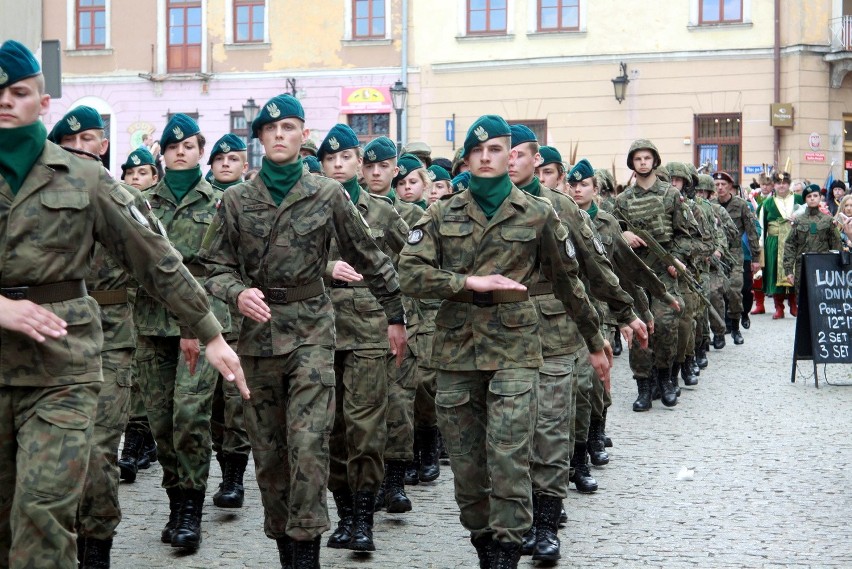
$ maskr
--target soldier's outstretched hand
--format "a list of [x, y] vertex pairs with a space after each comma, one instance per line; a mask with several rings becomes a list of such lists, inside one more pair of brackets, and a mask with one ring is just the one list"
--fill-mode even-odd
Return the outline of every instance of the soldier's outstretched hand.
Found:
[[391, 353], [395, 355], [397, 367], [401, 367], [405, 355], [407, 344], [407, 334], [405, 324], [389, 324], [387, 331]]
[[196, 367], [200, 354], [200, 345], [197, 339], [180, 338], [180, 349], [187, 363], [189, 370], [191, 376], [194, 375]]
[[217, 369], [227, 381], [235, 383], [243, 399], [246, 400], [250, 399], [250, 392], [247, 386], [242, 368], [239, 359], [237, 355], [226, 342], [220, 333], [212, 340], [206, 344], [206, 357], [209, 363]]
[[350, 265], [344, 261], [338, 260], [334, 265], [332, 272], [332, 278], [346, 282], [357, 282], [363, 280], [363, 276], [359, 273]]
[[634, 335], [639, 343], [639, 345], [642, 349], [646, 349], [648, 345], [648, 329], [645, 323], [641, 319], [636, 318], [627, 325], [620, 328], [620, 330], [627, 346], [631, 346]]
[[271, 311], [268, 306], [263, 300], [264, 296], [262, 292], [256, 288], [251, 288], [241, 291], [237, 298], [237, 306], [241, 314], [257, 322], [263, 323], [268, 321], [271, 317]]
[[465, 280], [464, 289], [471, 290], [477, 292], [485, 292], [501, 290], [511, 290], [524, 291], [528, 289], [525, 286], [517, 282], [502, 275], [496, 274], [485, 276], [468, 276]]
[[23, 333], [39, 342], [44, 342], [46, 337], [58, 338], [67, 334], [67, 323], [52, 312], [28, 300], [12, 300], [0, 295], [0, 328], [3, 328]]
[[592, 367], [595, 371], [600, 379], [604, 382], [605, 386], [610, 386], [610, 371], [612, 363], [612, 357], [611, 346], [609, 356], [608, 356], [605, 349], [590, 353], [589, 357], [589, 361]]

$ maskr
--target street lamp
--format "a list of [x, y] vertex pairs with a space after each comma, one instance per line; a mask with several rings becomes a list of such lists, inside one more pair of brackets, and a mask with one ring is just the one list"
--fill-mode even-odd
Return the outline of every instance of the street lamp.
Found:
[[615, 97], [619, 104], [626, 98], [626, 88], [629, 81], [627, 74], [625, 63], [621, 62], [620, 65], [621, 75], [611, 80], [614, 88]]
[[391, 95], [393, 108], [396, 112], [397, 124], [397, 144], [398, 152], [401, 152], [402, 144], [402, 113], [406, 103], [408, 91], [401, 81], [402, 80], [397, 80], [389, 89]]
[[253, 98], [249, 98], [242, 106], [243, 111], [243, 115], [246, 121], [248, 129], [251, 129], [251, 124], [256, 118], [260, 110], [258, 106]]

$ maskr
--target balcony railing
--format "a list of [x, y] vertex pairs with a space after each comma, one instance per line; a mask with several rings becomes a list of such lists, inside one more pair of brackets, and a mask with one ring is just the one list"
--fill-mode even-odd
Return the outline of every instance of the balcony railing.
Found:
[[832, 52], [845, 51], [852, 51], [852, 15], [846, 15], [839, 18], [832, 19], [830, 22], [830, 39]]

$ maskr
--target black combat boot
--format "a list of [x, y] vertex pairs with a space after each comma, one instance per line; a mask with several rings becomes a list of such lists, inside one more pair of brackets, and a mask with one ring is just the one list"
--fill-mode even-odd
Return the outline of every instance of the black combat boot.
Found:
[[438, 444], [438, 426], [417, 428], [415, 432], [415, 439], [420, 438], [420, 466], [418, 474], [419, 480], [425, 482], [430, 482], [436, 480], [440, 475], [440, 466]]
[[672, 366], [670, 374], [670, 379], [674, 387], [676, 396], [679, 397], [681, 396], [681, 389], [679, 385], [679, 376], [682, 364], [677, 362], [675, 362]]
[[137, 466], [139, 470], [147, 469], [154, 463], [158, 461], [157, 448], [153, 434], [149, 427], [146, 426], [141, 429], [143, 439], [142, 442], [142, 447], [137, 462]]
[[568, 522], [568, 518], [567, 513], [563, 507], [561, 510], [560, 515], [558, 520], [558, 524], [560, 528], [565, 526]]
[[277, 538], [276, 541], [279, 553], [279, 558], [282, 569], [293, 569], [292, 559], [293, 555], [292, 548], [292, 538], [285, 536], [282, 538]]
[[171, 543], [174, 531], [178, 524], [183, 503], [183, 491], [179, 488], [167, 488], [166, 492], [168, 496], [170, 512], [168, 521], [161, 533], [161, 541], [164, 543]]
[[558, 537], [558, 520], [562, 507], [561, 498], [541, 495], [539, 499], [539, 521], [537, 525], [535, 548], [532, 555], [533, 561], [555, 561], [560, 559], [560, 541]]
[[652, 406], [651, 391], [651, 379], [637, 377], [636, 380], [638, 392], [638, 396], [636, 400], [633, 404], [633, 410], [637, 412], [642, 412], [650, 410]]
[[406, 462], [399, 460], [388, 460], [385, 464], [385, 505], [388, 513], [403, 513], [411, 511], [412, 507], [412, 503], [405, 493], [404, 486], [404, 478], [406, 467]]
[[247, 466], [248, 456], [241, 454], [224, 454], [221, 462], [223, 470], [223, 480], [220, 484], [219, 489], [213, 496], [213, 502], [217, 507], [226, 508], [242, 508], [244, 501], [244, 474]]
[[652, 369], [650, 381], [651, 389], [651, 400], [659, 400], [661, 395], [660, 384], [659, 377], [656, 371], [656, 369]]
[[374, 512], [382, 511], [385, 507], [385, 502], [387, 479], [387, 464], [385, 464], [385, 476], [376, 494], [375, 506], [374, 507]]
[[603, 439], [602, 422], [598, 419], [591, 419], [590, 424], [587, 443], [587, 448], [591, 464], [597, 466], [607, 465], [609, 461], [609, 456], [605, 449], [605, 444]]
[[499, 542], [495, 541], [493, 547], [493, 556], [491, 569], [517, 569], [520, 556], [520, 545], [508, 542]]
[[291, 542], [292, 556], [292, 569], [320, 569], [319, 559], [320, 555], [320, 538], [319, 536], [314, 539], [309, 541], [298, 541], [294, 540]]
[[719, 350], [723, 349], [725, 347], [726, 343], [724, 335], [718, 334], [714, 334], [712, 342], [714, 349]]
[[591, 474], [587, 462], [587, 450], [585, 442], [577, 442], [574, 446], [574, 450], [570, 465], [573, 470], [569, 477], [569, 481], [574, 483], [579, 493], [593, 493], [597, 491], [598, 485], [596, 481]]
[[419, 484], [419, 458], [416, 453], [419, 449], [415, 446], [415, 460], [405, 462], [404, 477], [404, 485], [413, 486]]
[[142, 450], [143, 442], [143, 435], [137, 428], [128, 428], [125, 432], [124, 443], [118, 463], [120, 471], [120, 479], [126, 482], [131, 483], [135, 481], [138, 471], [138, 461]]
[[201, 531], [201, 522], [202, 512], [205, 495], [204, 490], [192, 489], [184, 489], [184, 500], [178, 524], [175, 529], [173, 534], [171, 543], [172, 547], [179, 548], [192, 552], [198, 549], [202, 540]]
[[358, 491], [353, 496], [353, 501], [354, 517], [353, 522], [352, 537], [346, 548], [354, 551], [369, 552], [376, 550], [373, 539], [373, 513], [375, 498], [375, 493], [368, 491]]
[[695, 362], [697, 366], [701, 369], [705, 369], [709, 366], [709, 361], [707, 358], [707, 351], [709, 347], [709, 339], [703, 342], [696, 346], [695, 357]]
[[605, 407], [603, 413], [602, 430], [602, 434], [604, 442], [604, 447], [609, 448], [613, 447], [613, 443], [610, 437], [606, 433], [606, 421], [608, 408]]
[[695, 359], [692, 355], [687, 355], [681, 367], [681, 377], [683, 380], [685, 386], [695, 386], [698, 382], [698, 378], [695, 372]]
[[86, 539], [78, 534], [76, 539], [77, 551], [77, 556], [78, 564], [82, 563], [85, 553]]
[[740, 330], [738, 318], [736, 321], [732, 321], [731, 332], [731, 336], [733, 341], [735, 345], [741, 345], [745, 342]]
[[700, 369], [695, 360], [695, 359], [694, 355], [689, 357], [691, 364], [692, 374], [696, 376], [696, 377], [700, 376]]
[[449, 465], [450, 463], [449, 455], [442, 435], [439, 429], [438, 435], [438, 439], [439, 457], [441, 464]]
[[536, 526], [539, 514], [538, 506], [539, 502], [539, 498], [537, 494], [533, 493], [532, 497], [533, 511], [533, 519], [532, 526], [524, 534], [522, 538], [521, 551], [521, 555], [526, 556], [532, 556], [536, 541]]
[[333, 496], [337, 509], [339, 519], [337, 528], [328, 539], [327, 544], [328, 547], [338, 549], [345, 549], [351, 541], [354, 515], [353, 498], [350, 491], [347, 489], [339, 492], [333, 492]]
[[80, 559], [79, 569], [110, 569], [110, 553], [113, 541], [112, 539], [103, 540], [91, 538], [84, 538], [84, 550], [81, 558], [80, 552], [78, 550], [78, 559]]
[[623, 351], [623, 347], [620, 333], [617, 331], [614, 336], [612, 344], [612, 348], [613, 356], [619, 356]]
[[660, 383], [661, 395], [662, 404], [668, 407], [674, 407], [677, 403], [677, 391], [672, 381], [672, 368], [657, 368], [657, 372]]
[[491, 535], [486, 534], [475, 538], [471, 537], [471, 542], [477, 553], [480, 569], [490, 569], [494, 555], [493, 546], [494, 543]]

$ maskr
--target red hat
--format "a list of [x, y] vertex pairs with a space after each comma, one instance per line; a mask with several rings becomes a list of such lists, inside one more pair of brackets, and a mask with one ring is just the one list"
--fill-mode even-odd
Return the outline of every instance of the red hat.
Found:
[[734, 185], [734, 179], [726, 172], [722, 171], [718, 171], [712, 175], [714, 180], [724, 180]]

